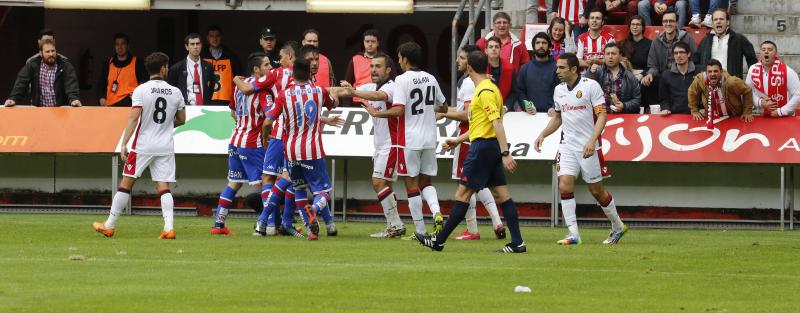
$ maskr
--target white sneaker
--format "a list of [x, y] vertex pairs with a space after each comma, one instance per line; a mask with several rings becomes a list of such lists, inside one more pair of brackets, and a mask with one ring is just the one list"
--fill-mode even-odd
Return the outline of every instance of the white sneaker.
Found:
[[699, 15], [700, 14], [693, 14], [689, 23], [690, 26], [695, 27], [700, 27], [701, 21]]
[[709, 13], [710, 14], [706, 14], [702, 22], [703, 26], [710, 28], [713, 28], [712, 17], [713, 16]]

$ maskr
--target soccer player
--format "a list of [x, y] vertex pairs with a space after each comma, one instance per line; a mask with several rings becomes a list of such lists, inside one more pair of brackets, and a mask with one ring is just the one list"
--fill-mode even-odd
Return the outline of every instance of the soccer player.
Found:
[[415, 234], [418, 241], [423, 245], [435, 251], [442, 251], [448, 237], [464, 218], [468, 209], [470, 197], [479, 190], [489, 187], [495, 196], [495, 200], [500, 203], [513, 240], [496, 252], [507, 253], [523, 253], [527, 250], [520, 232], [517, 210], [508, 190], [505, 176], [504, 168], [513, 173], [516, 168], [516, 163], [509, 153], [502, 117], [503, 99], [500, 91], [491, 81], [486, 73], [488, 65], [488, 57], [480, 51], [473, 51], [468, 56], [467, 73], [476, 85], [476, 89], [469, 107], [469, 131], [456, 138], [446, 139], [442, 146], [448, 150], [469, 139], [471, 143], [468, 154], [455, 196], [456, 200], [449, 217], [442, 231], [434, 235]]
[[[391, 59], [388, 55], [378, 52], [371, 60], [371, 78], [373, 82], [359, 86], [352, 96], [363, 98], [379, 98], [383, 100], [370, 101], [362, 100], [362, 105], [372, 117], [374, 132], [374, 146], [372, 184], [383, 210], [387, 223], [387, 229], [369, 236], [375, 238], [396, 238], [405, 235], [406, 230], [397, 210], [397, 201], [392, 186], [397, 177], [397, 160], [398, 154], [401, 150], [397, 147], [397, 138], [398, 118], [386, 114], [391, 106], [394, 87]], [[350, 87], [349, 83], [342, 81], [342, 86]]]
[[[444, 117], [459, 121], [459, 135], [465, 134], [469, 129], [469, 118], [468, 114], [469, 106], [472, 100], [475, 89], [475, 84], [470, 78], [467, 73], [467, 60], [470, 53], [479, 49], [477, 46], [467, 45], [459, 53], [457, 60], [458, 70], [464, 74], [459, 81], [459, 86], [456, 100], [457, 104], [457, 108], [449, 108], [448, 112], [444, 114]], [[476, 240], [480, 239], [480, 235], [478, 231], [476, 211], [476, 198], [479, 198], [490, 215], [495, 234], [498, 239], [504, 239], [506, 235], [505, 227], [501, 221], [494, 198], [488, 188], [483, 188], [478, 191], [469, 198], [469, 207], [466, 214], [466, 219], [467, 229], [454, 238], [457, 240]], [[455, 147], [455, 154], [453, 160], [452, 178], [456, 180], [460, 179], [470, 146], [470, 142], [466, 141]]]
[[437, 175], [436, 148], [437, 144], [436, 111], [446, 109], [445, 98], [435, 77], [419, 68], [423, 58], [421, 46], [414, 42], [407, 42], [398, 47], [398, 62], [404, 73], [395, 79], [393, 94], [393, 107], [399, 107], [398, 135], [397, 144], [403, 148], [398, 161], [398, 175], [405, 177], [405, 183], [410, 209], [417, 233], [422, 234], [426, 233], [422, 210], [422, 202], [424, 198], [434, 218], [434, 233], [441, 232], [444, 223], [444, 219], [440, 212], [437, 193], [435, 187], [430, 184], [430, 177]]
[[[136, 181], [141, 176], [145, 169], [149, 168], [152, 180], [156, 182], [164, 219], [164, 227], [159, 239], [176, 239], [173, 224], [174, 215], [173, 210], [174, 202], [169, 187], [169, 182], [175, 182], [175, 168], [174, 145], [172, 135], [174, 128], [185, 123], [185, 101], [179, 89], [163, 81], [169, 70], [169, 58], [165, 53], [155, 52], [146, 57], [145, 64], [151, 80], [136, 87], [132, 95], [132, 107], [127, 126], [124, 132], [120, 156], [127, 161], [123, 170], [123, 178], [117, 192], [113, 197], [110, 214], [105, 223], [96, 222], [92, 225], [95, 231], [107, 237], [115, 236], [115, 223], [130, 199], [130, 192]], [[136, 130], [132, 145], [132, 151], [128, 152], [127, 143]]]
[[318, 240], [319, 224], [317, 220], [317, 214], [327, 206], [330, 199], [328, 192], [333, 188], [328, 176], [324, 156], [324, 152], [322, 140], [322, 125], [320, 119], [320, 113], [321, 105], [331, 109], [338, 104], [338, 98], [329, 93], [332, 88], [323, 89], [314, 85], [310, 82], [311, 72], [310, 62], [305, 59], [297, 59], [294, 63], [293, 81], [278, 96], [274, 106], [266, 116], [264, 131], [271, 130], [273, 121], [283, 118], [282, 122], [284, 129], [284, 151], [287, 162], [287, 169], [295, 191], [296, 202], [307, 198], [306, 188], [310, 188], [314, 196], [312, 205], [305, 203], [304, 208], [308, 215], [309, 230], [308, 235], [308, 240]]
[[[266, 109], [271, 108], [272, 104], [268, 99], [268, 91], [264, 90], [247, 95], [237, 88], [234, 89], [234, 105], [231, 114], [236, 123], [231, 141], [228, 148], [228, 184], [219, 197], [219, 203], [216, 211], [214, 225], [211, 230], [211, 235], [228, 235], [232, 233], [225, 225], [225, 219], [233, 203], [236, 194], [244, 182], [261, 190], [261, 172], [264, 156], [264, 149], [261, 138], [261, 131]], [[248, 66], [251, 70], [251, 76], [245, 79], [244, 83], [251, 84], [256, 80], [270, 73], [272, 68], [268, 57], [260, 53], [253, 53], [248, 58]]]
[[602, 183], [602, 178], [610, 176], [602, 155], [600, 136], [606, 124], [606, 116], [604, 94], [602, 89], [596, 81], [580, 77], [578, 70], [579, 66], [578, 58], [574, 54], [569, 53], [560, 55], [556, 68], [557, 74], [562, 83], [557, 86], [554, 92], [554, 100], [556, 113], [534, 143], [534, 149], [539, 152], [544, 139], [562, 126], [563, 119], [562, 135], [558, 153], [556, 157], [562, 208], [569, 234], [557, 243], [561, 245], [581, 244], [576, 215], [576, 203], [574, 197], [574, 183], [576, 177], [579, 173], [588, 185], [589, 191], [599, 203], [602, 209], [611, 222], [611, 232], [603, 244], [616, 244], [627, 231], [627, 226], [623, 224], [617, 212], [615, 203], [611, 194], [606, 191]]
[[[255, 226], [254, 235], [269, 236], [279, 234], [276, 225], [281, 225], [281, 214], [277, 212], [281, 204], [294, 209], [294, 193], [287, 175], [284, 174], [283, 131], [283, 127], [273, 127], [271, 132], [264, 132], [264, 124], [262, 124], [262, 140], [266, 148], [263, 160], [262, 173], [262, 196], [263, 207]], [[267, 92], [267, 100], [270, 104], [266, 111], [271, 110], [276, 95], [285, 88], [291, 80], [297, 46], [296, 42], [291, 41], [286, 43], [279, 51], [281, 66], [273, 70], [269, 73], [250, 83], [245, 83], [241, 77], [234, 78], [234, 82], [239, 90], [246, 95], [258, 92]], [[293, 228], [287, 232], [294, 236], [303, 237]]]

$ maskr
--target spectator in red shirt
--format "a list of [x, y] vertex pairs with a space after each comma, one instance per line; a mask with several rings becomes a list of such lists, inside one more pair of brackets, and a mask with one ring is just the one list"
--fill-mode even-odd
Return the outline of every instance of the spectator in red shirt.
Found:
[[511, 26], [510, 22], [511, 18], [506, 12], [497, 12], [493, 18], [493, 30], [477, 41], [476, 44], [482, 51], [487, 49], [487, 40], [492, 37], [496, 37], [500, 39], [502, 43], [500, 57], [508, 62], [513, 65], [514, 71], [518, 71], [521, 66], [529, 61], [530, 57], [523, 42], [509, 31]]

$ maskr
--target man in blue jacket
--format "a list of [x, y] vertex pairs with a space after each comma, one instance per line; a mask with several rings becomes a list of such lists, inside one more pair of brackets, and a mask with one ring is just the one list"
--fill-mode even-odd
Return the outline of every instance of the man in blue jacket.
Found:
[[555, 88], [560, 82], [555, 72], [556, 66], [556, 62], [550, 54], [551, 41], [548, 35], [543, 32], [538, 32], [532, 39], [532, 46], [534, 49], [534, 58], [529, 62], [522, 66], [519, 73], [516, 86], [517, 90], [518, 100], [521, 105], [524, 101], [528, 101], [532, 102], [535, 109], [527, 109], [528, 113], [534, 114], [537, 112], [546, 112], [551, 116], [555, 114], [554, 105], [552, 96]]
[[621, 54], [619, 46], [614, 43], [609, 43], [604, 48], [604, 64], [599, 66], [595, 64], [587, 71], [586, 77], [597, 81], [601, 86], [604, 92], [606, 110], [610, 113], [640, 113], [641, 101], [641, 95], [640, 84], [631, 71], [626, 70], [620, 63]]

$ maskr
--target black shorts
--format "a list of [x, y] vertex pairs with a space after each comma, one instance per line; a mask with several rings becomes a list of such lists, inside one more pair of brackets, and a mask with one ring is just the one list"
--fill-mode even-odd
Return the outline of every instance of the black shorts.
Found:
[[477, 191], [481, 189], [507, 185], [506, 179], [502, 162], [502, 158], [500, 148], [497, 140], [494, 138], [490, 139], [477, 139], [472, 142], [465, 162], [459, 183], [469, 188]]

